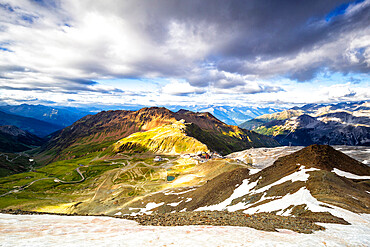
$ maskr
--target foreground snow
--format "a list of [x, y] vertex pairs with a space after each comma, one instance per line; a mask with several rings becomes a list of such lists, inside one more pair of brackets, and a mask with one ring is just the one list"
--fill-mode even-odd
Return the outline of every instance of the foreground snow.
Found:
[[352, 221], [353, 225], [322, 224], [328, 230], [315, 232], [314, 234], [299, 234], [285, 229], [278, 232], [267, 232], [245, 227], [193, 226], [169, 227], [139, 226], [136, 222], [106, 217], [97, 217], [41, 215], [12, 215], [0, 214], [0, 246], [127, 246], [267, 246], [370, 246], [370, 215], [353, 215]]

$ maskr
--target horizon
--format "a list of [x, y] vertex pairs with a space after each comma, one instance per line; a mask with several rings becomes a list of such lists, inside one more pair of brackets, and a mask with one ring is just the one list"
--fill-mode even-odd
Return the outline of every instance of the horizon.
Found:
[[27, 0], [17, 0], [0, 2], [0, 103], [11, 105], [27, 104], [36, 105], [83, 107], [102, 106], [106, 107], [145, 106], [251, 106], [288, 108], [312, 103], [325, 104], [365, 101], [370, 100], [370, 0], [342, 1], [279, 2], [251, 1], [140, 1], [117, 1]]

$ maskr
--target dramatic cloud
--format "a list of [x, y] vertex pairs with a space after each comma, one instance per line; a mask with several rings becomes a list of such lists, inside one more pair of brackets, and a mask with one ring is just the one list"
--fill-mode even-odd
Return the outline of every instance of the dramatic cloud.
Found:
[[[136, 102], [161, 102], [163, 95], [174, 101], [183, 96], [182, 102], [202, 101], [206, 103], [211, 100], [224, 102], [225, 94], [236, 95], [248, 95], [249, 100], [263, 101], [267, 98], [283, 97], [279, 100], [300, 102], [303, 97], [288, 97], [289, 93], [297, 87], [296, 93], [307, 91], [307, 84], [317, 87], [312, 81], [325, 75], [329, 77], [340, 73], [347, 81], [337, 82], [337, 85], [348, 85], [349, 91], [344, 94], [320, 94], [320, 101], [363, 99], [369, 94], [357, 92], [354, 87], [367, 89], [370, 69], [370, 0], [354, 1], [315, 0], [309, 1], [225, 0], [198, 0], [174, 1], [161, 0], [149, 1], [127, 0], [123, 1], [55, 0], [0, 0], [0, 88], [3, 100], [8, 100], [17, 92], [26, 98], [37, 92], [37, 99], [51, 97], [46, 93], [54, 93], [56, 98], [64, 102], [94, 101], [93, 97], [113, 102], [119, 101]], [[134, 80], [155, 80], [158, 86], [150, 85], [144, 94], [141, 89], [136, 92], [128, 91], [125, 84], [106, 85], [99, 82], [126, 78]], [[80, 98], [71, 98], [69, 94], [77, 94]], [[237, 101], [231, 103], [244, 103], [239, 96]], [[333, 81], [326, 86], [333, 86]]]

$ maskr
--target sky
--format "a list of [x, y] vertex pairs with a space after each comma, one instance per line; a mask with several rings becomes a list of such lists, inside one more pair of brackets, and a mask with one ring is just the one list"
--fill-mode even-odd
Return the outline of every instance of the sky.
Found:
[[109, 105], [208, 105], [272, 105], [340, 102], [370, 100], [370, 0], [345, 1], [321, 0], [247, 0], [90, 0], [0, 0], [0, 103], [5, 104], [88, 105], [104, 104]]

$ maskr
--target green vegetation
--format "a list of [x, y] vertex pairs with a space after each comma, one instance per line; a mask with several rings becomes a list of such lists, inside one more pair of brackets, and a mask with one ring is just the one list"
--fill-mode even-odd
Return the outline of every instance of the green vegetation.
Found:
[[[113, 208], [145, 195], [165, 189], [197, 185], [207, 182], [204, 178], [205, 174], [210, 178], [216, 176], [226, 170], [234, 169], [238, 166], [230, 164], [225, 161], [215, 161], [203, 163], [197, 165], [195, 160], [180, 158], [176, 155], [160, 155], [163, 159], [158, 162], [152, 161], [157, 154], [145, 153], [125, 155], [121, 154], [108, 157], [101, 154], [104, 152], [95, 152], [79, 158], [57, 161], [31, 172], [22, 173], [0, 178], [0, 196], [13, 190], [14, 192], [1, 197], [0, 202], [0, 208], [6, 208], [68, 213], [77, 212], [101, 212], [109, 208]], [[80, 182], [81, 176], [77, 171], [77, 167], [86, 179]], [[59, 181], [70, 182], [74, 181], [78, 183], [65, 184]]]
[[[65, 128], [61, 133], [45, 146], [38, 149], [38, 164], [33, 164], [32, 171], [0, 178], [0, 192], [1, 198], [0, 208], [21, 208], [27, 210], [37, 210], [53, 212], [78, 212], [91, 213], [102, 212], [128, 203], [132, 200], [136, 200], [151, 193], [163, 190], [203, 184], [209, 179], [225, 171], [234, 169], [240, 165], [224, 160], [201, 163], [191, 158], [179, 158], [178, 154], [216, 151], [226, 154], [252, 147], [269, 146], [279, 145], [273, 140], [264, 136], [232, 126], [225, 125], [207, 115], [200, 117], [194, 114], [188, 117], [193, 118], [201, 125], [185, 123], [184, 120], [176, 121], [171, 116], [170, 111], [165, 111], [169, 118], [163, 119], [162, 113], [163, 109], [159, 109], [159, 116], [144, 111], [137, 115], [135, 120], [126, 116], [123, 112], [100, 113], [112, 117], [110, 124], [106, 126], [106, 119], [103, 115], [99, 118], [92, 117], [80, 121], [73, 126]], [[157, 162], [152, 159], [159, 153], [163, 159]], [[149, 130], [142, 132], [136, 132], [138, 126]], [[0, 174], [8, 175], [7, 170], [0, 170]], [[153, 116], [152, 123], [147, 120], [148, 116]], [[117, 142], [118, 136], [127, 136]], [[110, 116], [114, 114], [117, 118]], [[125, 117], [125, 121], [120, 120]]]
[[282, 128], [284, 127], [280, 125], [274, 125], [276, 126], [269, 127], [269, 128], [265, 126], [261, 126], [255, 129], [254, 131], [260, 134], [271, 136], [273, 136], [282, 135], [286, 133], [286, 130]]
[[117, 142], [114, 146], [114, 150], [117, 152], [147, 152], [149, 151], [155, 153], [171, 153], [178, 154], [185, 153], [208, 152], [207, 146], [197, 140], [197, 139], [187, 136], [184, 130], [186, 127], [182, 122], [177, 122], [170, 125], [167, 125], [155, 128], [145, 132], [138, 132], [131, 135]]
[[25, 154], [9, 153], [0, 153], [0, 177], [9, 176], [9, 175], [24, 172], [26, 172], [32, 169], [32, 167], [38, 166], [37, 165], [31, 158], [31, 162], [29, 156]]
[[276, 146], [280, 146], [277, 142], [269, 138], [250, 131], [237, 128], [233, 131], [225, 132], [205, 131], [200, 128], [194, 124], [188, 124], [186, 130], [189, 135], [197, 139], [201, 142], [206, 144], [210, 149], [221, 153], [223, 155], [253, 147]]

